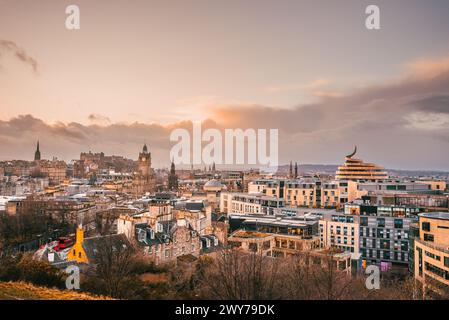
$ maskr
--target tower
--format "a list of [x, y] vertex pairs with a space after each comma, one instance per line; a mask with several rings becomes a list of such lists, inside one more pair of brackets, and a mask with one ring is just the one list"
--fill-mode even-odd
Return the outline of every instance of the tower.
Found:
[[84, 232], [81, 224], [77, 229], [76, 232], [76, 241], [74, 245], [68, 253], [67, 256], [67, 260], [70, 261], [75, 261], [78, 263], [88, 263], [89, 261], [83, 246], [84, 240]]
[[148, 152], [148, 149], [146, 144], [145, 143], [142, 150], [143, 151], [139, 153], [138, 164], [138, 170], [140, 174], [144, 176], [148, 176], [150, 174], [151, 168], [151, 153]]
[[34, 161], [38, 161], [41, 160], [41, 155], [40, 151], [39, 140], [37, 142], [37, 146], [34, 157]]
[[295, 173], [294, 177], [297, 178], [298, 178], [298, 165], [296, 161], [295, 164]]
[[137, 170], [137, 173], [133, 180], [134, 193], [139, 194], [150, 192], [154, 192], [156, 186], [156, 182], [154, 173], [151, 167], [151, 153], [149, 152], [146, 144], [144, 144], [142, 150], [139, 154]]
[[171, 190], [177, 190], [178, 188], [178, 177], [176, 174], [175, 165], [173, 159], [171, 165], [170, 173], [168, 177], [168, 189]]

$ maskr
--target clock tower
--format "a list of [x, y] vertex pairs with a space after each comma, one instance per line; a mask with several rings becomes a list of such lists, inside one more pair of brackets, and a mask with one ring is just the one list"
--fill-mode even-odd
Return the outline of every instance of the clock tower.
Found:
[[139, 173], [143, 176], [147, 176], [150, 174], [151, 168], [151, 153], [148, 152], [148, 149], [146, 144], [145, 143], [142, 150], [143, 151], [139, 153], [138, 164], [138, 169]]
[[142, 150], [139, 154], [137, 169], [137, 171], [134, 177], [133, 182], [134, 193], [138, 195], [149, 192], [154, 192], [156, 183], [154, 171], [151, 167], [151, 154], [148, 150], [146, 143]]

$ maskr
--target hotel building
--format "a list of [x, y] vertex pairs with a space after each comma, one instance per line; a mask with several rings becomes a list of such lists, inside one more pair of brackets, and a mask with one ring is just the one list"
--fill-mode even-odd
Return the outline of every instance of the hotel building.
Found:
[[356, 146], [354, 152], [350, 154], [345, 157], [345, 165], [338, 167], [338, 169], [335, 176], [336, 180], [348, 180], [359, 181], [357, 180], [374, 181], [383, 180], [388, 178], [388, 174], [383, 167], [370, 163], [366, 163], [362, 160], [353, 158], [357, 151], [357, 147]]

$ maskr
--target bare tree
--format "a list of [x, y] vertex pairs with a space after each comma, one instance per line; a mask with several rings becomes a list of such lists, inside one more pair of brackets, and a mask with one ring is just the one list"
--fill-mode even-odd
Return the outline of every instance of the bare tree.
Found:
[[235, 250], [226, 249], [220, 252], [213, 264], [206, 273], [205, 287], [210, 299], [211, 298], [236, 300], [257, 299], [276, 299], [281, 297], [276, 287], [279, 283], [279, 260], [269, 257], [263, 256], [259, 253], [245, 253]]

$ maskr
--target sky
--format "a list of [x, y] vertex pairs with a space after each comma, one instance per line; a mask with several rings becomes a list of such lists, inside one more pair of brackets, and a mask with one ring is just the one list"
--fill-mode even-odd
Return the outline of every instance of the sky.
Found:
[[[67, 160], [78, 158], [80, 152], [89, 151], [123, 155], [135, 159], [144, 141], [148, 144], [156, 166], [163, 166], [169, 163], [170, 131], [178, 127], [189, 127], [192, 121], [202, 120], [207, 128], [278, 128], [280, 163], [341, 163], [345, 155], [357, 144], [360, 158], [391, 168], [449, 170], [449, 0], [372, 0], [368, 1], [232, 0], [221, 1], [199, 0], [154, 1], [150, 0], [0, 0], [0, 160], [19, 158], [32, 159], [36, 140], [40, 139], [42, 153], [45, 158], [56, 157]], [[78, 4], [81, 14], [81, 30], [67, 30], [65, 7]], [[367, 30], [365, 8], [371, 4], [379, 5], [381, 30]]]

